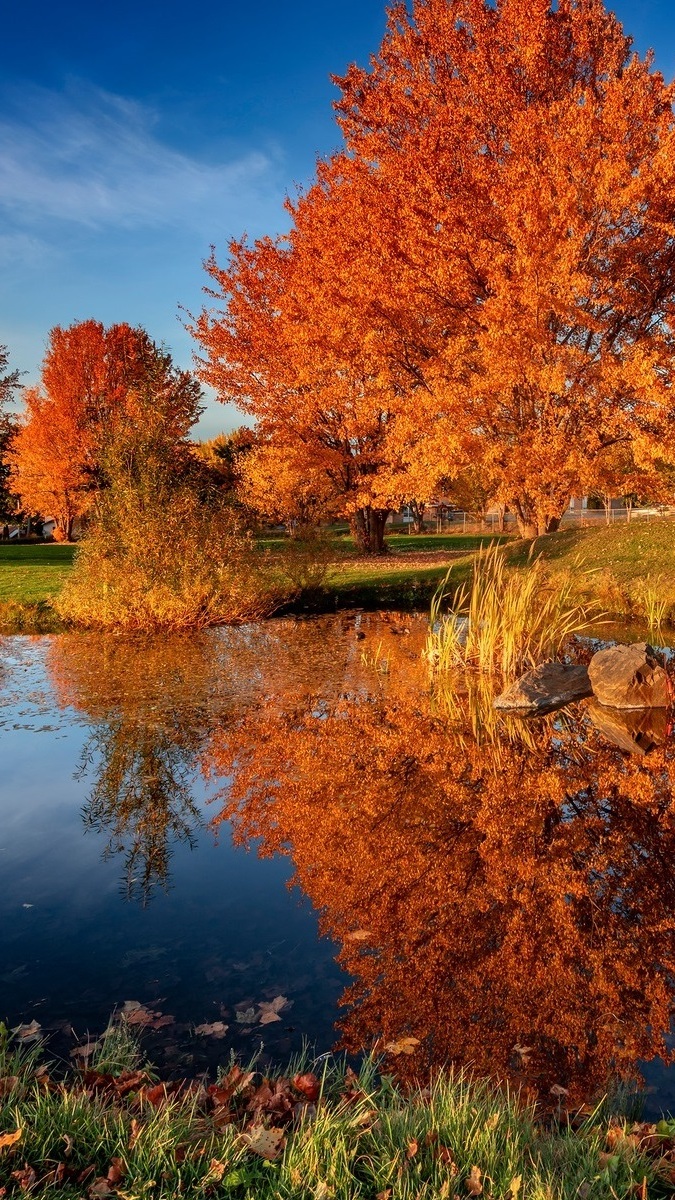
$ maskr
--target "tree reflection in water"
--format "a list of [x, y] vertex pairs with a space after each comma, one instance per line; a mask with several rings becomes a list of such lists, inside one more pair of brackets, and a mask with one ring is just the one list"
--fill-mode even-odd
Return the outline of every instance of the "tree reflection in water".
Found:
[[121, 854], [124, 862], [123, 890], [127, 896], [147, 903], [157, 887], [168, 887], [170, 862], [176, 843], [192, 845], [204, 819], [192, 792], [201, 754], [210, 731], [209, 700], [217, 695], [217, 667], [209, 638], [135, 643], [105, 637], [55, 638], [50, 649], [49, 666], [61, 705], [73, 707], [86, 715], [90, 729], [82, 754], [79, 776], [93, 780], [83, 811], [85, 827], [108, 837], [104, 857]]
[[493, 714], [477, 738], [476, 706], [465, 697], [394, 696], [391, 692], [364, 702], [362, 696], [250, 714], [233, 729], [215, 735], [207, 752], [209, 762], [234, 780], [223, 800], [221, 819], [231, 820], [239, 842], [261, 838], [263, 854], [286, 853], [293, 858], [297, 881], [322, 914], [323, 930], [341, 943], [340, 960], [354, 981], [344, 997], [343, 1039], [350, 1050], [411, 1035], [423, 1043], [417, 1057], [437, 1063], [451, 1059], [522, 1080], [544, 1092], [557, 1083], [581, 1099], [604, 1087], [610, 1074], [630, 1075], [637, 1060], [663, 1054], [671, 1017], [675, 921], [673, 746], [669, 743], [645, 758], [627, 756], [598, 730], [585, 709], [527, 724], [498, 722]]
[[591, 1096], [613, 1073], [628, 1074], [638, 1060], [667, 1054], [664, 1039], [670, 1026], [675, 948], [675, 826], [673, 800], [674, 748], [661, 724], [612, 720], [589, 705], [526, 724], [496, 718], [488, 694], [428, 694], [419, 654], [422, 637], [392, 637], [376, 618], [362, 620], [378, 640], [384, 635], [389, 674], [378, 671], [353, 636], [353, 618], [281, 623], [142, 645], [94, 637], [53, 639], [49, 662], [60, 702], [81, 712], [91, 728], [84, 767], [93, 780], [85, 814], [88, 825], [108, 836], [108, 852], [124, 855], [126, 891], [145, 900], [168, 881], [172, 845], [193, 838], [202, 816], [191, 789], [199, 772], [219, 797], [218, 810], [240, 844], [258, 838], [261, 855], [288, 854], [298, 883], [321, 914], [322, 928], [341, 945], [340, 961], [353, 980], [343, 999], [342, 1040], [351, 1050], [409, 1035], [422, 1043], [408, 1067], [451, 1059], [522, 1080], [542, 1091], [561, 1084], [576, 1098]]
[[[156, 888], [169, 886], [171, 853], [178, 842], [193, 845], [202, 821], [202, 806], [193, 798], [199, 772], [210, 783], [214, 782], [213, 766], [204, 751], [214, 731], [228, 725], [254, 704], [277, 696], [283, 705], [317, 687], [327, 696], [337, 695], [344, 686], [363, 687], [363, 665], [349, 623], [333, 619], [310, 623], [291, 620], [180, 637], [137, 640], [94, 635], [60, 636], [49, 643], [48, 666], [59, 704], [83, 714], [90, 728], [78, 774], [93, 781], [83, 814], [86, 827], [108, 838], [104, 856], [123, 855], [123, 892], [147, 904]], [[330, 629], [329, 638], [317, 635]]]

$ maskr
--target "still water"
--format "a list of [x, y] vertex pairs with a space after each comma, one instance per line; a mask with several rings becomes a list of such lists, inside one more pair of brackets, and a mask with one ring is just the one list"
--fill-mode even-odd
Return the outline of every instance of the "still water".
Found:
[[[150, 1055], [167, 1074], [201, 1070], [235, 1052], [279, 1061], [308, 1040], [321, 1052], [339, 1045], [353, 1051], [411, 1036], [420, 1042], [409, 1066], [452, 1059], [523, 1082], [546, 1096], [555, 1084], [586, 1100], [614, 1073], [630, 1075], [639, 1062], [648, 1090], [648, 1112], [675, 1107], [675, 1082], [668, 1066], [675, 952], [675, 749], [662, 714], [646, 722], [599, 713], [589, 701], [535, 721], [496, 720], [487, 694], [460, 681], [432, 691], [421, 656], [425, 622], [408, 616], [354, 613], [148, 642], [85, 635], [3, 639], [0, 645], [0, 1016], [14, 1025], [38, 1021], [55, 1051], [67, 1057], [75, 1035], [100, 1034], [110, 1013], [131, 1000], [168, 1019], [144, 1033]], [[217, 1023], [219, 1038], [194, 1028]]]

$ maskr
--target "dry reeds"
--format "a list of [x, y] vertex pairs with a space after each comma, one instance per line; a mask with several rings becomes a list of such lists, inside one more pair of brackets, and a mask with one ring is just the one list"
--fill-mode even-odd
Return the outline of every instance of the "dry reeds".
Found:
[[481, 552], [476, 558], [471, 586], [463, 585], [454, 596], [450, 613], [443, 612], [450, 585], [451, 569], [437, 591], [432, 602], [425, 655], [436, 673], [460, 667], [469, 667], [510, 680], [525, 668], [559, 657], [571, 637], [601, 618], [598, 601], [579, 601], [576, 581], [569, 576], [550, 581], [541, 558], [522, 571], [508, 570], [504, 550], [493, 546]]

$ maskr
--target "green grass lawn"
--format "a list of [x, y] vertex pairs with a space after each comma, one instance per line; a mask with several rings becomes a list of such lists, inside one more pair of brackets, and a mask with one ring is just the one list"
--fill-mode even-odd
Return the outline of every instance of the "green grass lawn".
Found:
[[32, 604], [48, 600], [58, 593], [63, 585], [72, 565], [74, 547], [69, 545], [27, 543], [23, 544], [0, 543], [0, 603], [14, 602], [24, 604]]
[[[323, 610], [344, 607], [426, 607], [436, 587], [451, 565], [451, 582], [459, 584], [469, 577], [473, 556], [480, 547], [495, 541], [509, 544], [508, 557], [514, 567], [525, 567], [530, 554], [541, 554], [554, 572], [575, 572], [581, 591], [598, 596], [609, 611], [644, 616], [646, 590], [665, 600], [669, 619], [675, 619], [675, 522], [667, 519], [649, 520], [639, 518], [630, 523], [590, 529], [565, 530], [538, 540], [533, 545], [497, 535], [431, 534], [419, 535], [393, 534], [386, 540], [390, 554], [372, 559], [357, 557], [353, 541], [347, 534], [336, 538], [337, 560], [328, 577], [327, 594], [319, 605]], [[45, 605], [60, 591], [72, 566], [74, 546], [49, 544], [0, 544], [0, 606]], [[283, 537], [259, 539], [259, 547], [280, 555], [288, 541]]]

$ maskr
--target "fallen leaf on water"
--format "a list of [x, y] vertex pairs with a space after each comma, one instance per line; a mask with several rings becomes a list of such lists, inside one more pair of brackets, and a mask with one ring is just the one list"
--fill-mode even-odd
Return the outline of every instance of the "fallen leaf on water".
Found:
[[481, 1171], [475, 1164], [471, 1169], [468, 1179], [466, 1181], [466, 1186], [470, 1195], [475, 1196], [481, 1195], [483, 1190], [481, 1179]]
[[409, 1037], [385, 1044], [384, 1050], [391, 1055], [412, 1055], [417, 1047], [420, 1043], [419, 1039], [413, 1037]]
[[160, 1029], [175, 1023], [175, 1017], [172, 1015], [155, 1015], [155, 1016], [151, 1023], [152, 1029]]
[[21, 1140], [23, 1132], [22, 1128], [17, 1128], [14, 1132], [8, 1133], [0, 1134], [0, 1151], [11, 1147], [17, 1144]]
[[143, 1007], [139, 1001], [132, 1000], [125, 1001], [122, 1009], [122, 1013], [126, 1015], [127, 1014], [138, 1010]]
[[13, 1029], [12, 1032], [16, 1038], [26, 1043], [38, 1040], [41, 1032], [41, 1026], [37, 1021], [33, 1020], [30, 1024], [23, 1024]]
[[275, 1020], [280, 1020], [279, 1014], [282, 1009], [288, 1005], [288, 998], [282, 995], [278, 995], [271, 1002], [260, 1002], [259, 1007], [261, 1015], [260, 1018], [260, 1023], [265, 1024]]
[[253, 1153], [269, 1161], [277, 1159], [282, 1153], [284, 1142], [284, 1129], [266, 1128], [261, 1125], [254, 1125], [245, 1133], [241, 1135], [241, 1139]]
[[282, 1018], [275, 1012], [263, 1012], [260, 1017], [260, 1024], [264, 1025], [275, 1022], [280, 1022]]
[[251, 1007], [244, 1010], [240, 1010], [236, 1012], [236, 1019], [238, 1023], [246, 1025], [252, 1025], [256, 1018], [256, 1011], [255, 1007]]
[[88, 1059], [93, 1053], [101, 1048], [101, 1043], [97, 1041], [98, 1042], [88, 1042], [85, 1044], [75, 1047], [70, 1053], [70, 1057], [77, 1058]]
[[200, 1025], [195, 1028], [195, 1034], [202, 1036], [211, 1036], [220, 1039], [224, 1037], [229, 1027], [229, 1026], [221, 1021], [217, 1021], [211, 1024], [206, 1023]]
[[138, 1006], [140, 1007], [129, 1010], [125, 1015], [128, 1024], [134, 1026], [151, 1025], [157, 1015], [142, 1006]]

